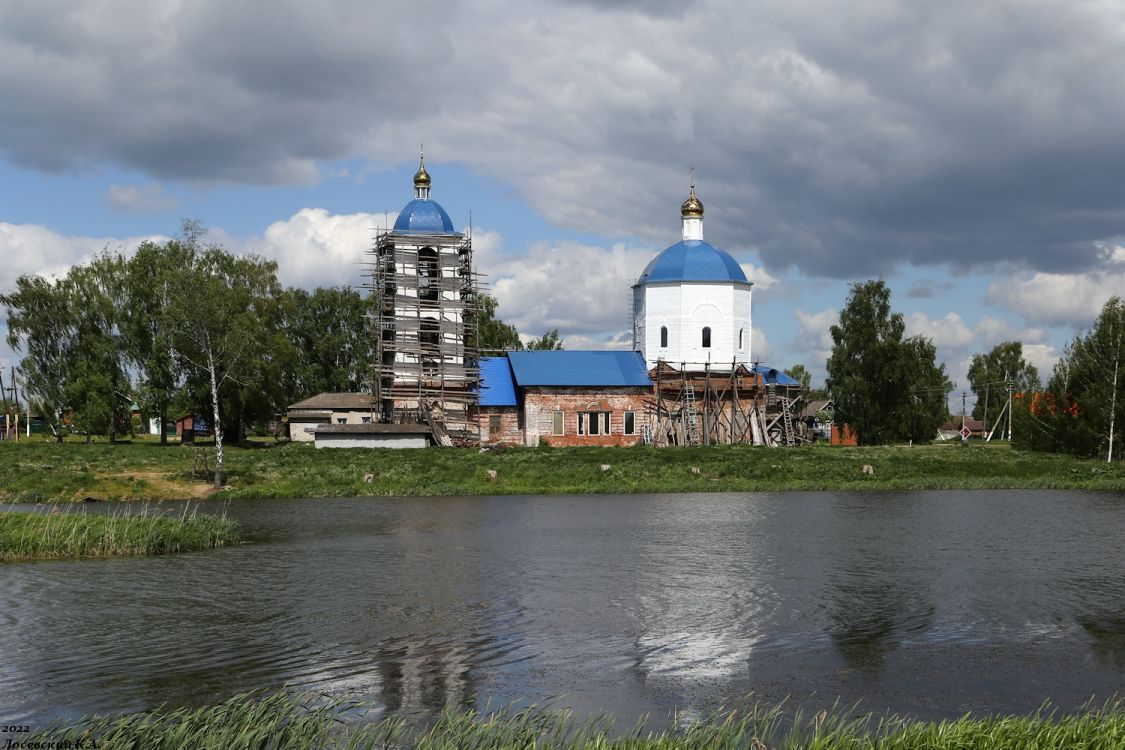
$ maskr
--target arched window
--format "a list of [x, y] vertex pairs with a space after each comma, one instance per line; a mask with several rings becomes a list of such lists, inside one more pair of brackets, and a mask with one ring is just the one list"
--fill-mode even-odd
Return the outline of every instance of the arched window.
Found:
[[738, 345], [740, 351], [743, 347], [743, 339], [744, 329], [740, 328], [739, 332]]
[[668, 330], [666, 326], [662, 326], [660, 330], [660, 346], [665, 349], [668, 345]]
[[711, 348], [711, 329], [708, 325], [702, 328], [702, 348]]
[[426, 247], [419, 250], [417, 271], [418, 275], [419, 297], [425, 300], [437, 300], [439, 291], [438, 254], [434, 248]]

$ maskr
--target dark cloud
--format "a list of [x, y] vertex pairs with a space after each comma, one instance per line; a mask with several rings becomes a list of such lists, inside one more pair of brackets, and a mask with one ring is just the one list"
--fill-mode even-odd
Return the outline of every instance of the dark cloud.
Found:
[[419, 139], [441, 146], [444, 156], [511, 183], [546, 217], [564, 226], [661, 242], [675, 236], [689, 167], [694, 164], [707, 213], [707, 237], [735, 251], [755, 249], [771, 271], [795, 266], [808, 274], [852, 278], [890, 272], [899, 265], [948, 265], [962, 271], [1008, 263], [1031, 270], [1078, 272], [1098, 266], [1096, 240], [1120, 235], [1125, 224], [1125, 99], [1114, 95], [1125, 70], [1125, 28], [1116, 7], [1010, 1], [914, 4], [802, 2], [791, 3], [582, 1], [512, 4], [412, 2], [236, 3], [162, 4], [123, 0], [104, 3], [0, 4], [0, 154], [13, 163], [52, 171], [114, 162], [161, 179], [271, 184], [316, 181], [320, 162], [359, 157], [385, 162], [412, 158]]

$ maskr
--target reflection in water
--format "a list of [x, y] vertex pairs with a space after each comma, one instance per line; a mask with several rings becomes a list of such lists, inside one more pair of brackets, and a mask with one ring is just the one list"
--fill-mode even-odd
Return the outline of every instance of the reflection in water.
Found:
[[78, 714], [209, 703], [250, 689], [292, 686], [370, 702], [403, 714], [557, 697], [580, 712], [610, 711], [627, 723], [644, 714], [710, 709], [750, 693], [767, 704], [811, 695], [930, 717], [956, 716], [964, 711], [1031, 711], [1049, 697], [1064, 709], [1080, 706], [1092, 695], [1108, 697], [1125, 685], [1125, 495], [1061, 492], [932, 493], [883, 494], [811, 493], [728, 495], [364, 499], [258, 502], [230, 505], [256, 543], [212, 552], [148, 559], [0, 565], [5, 602], [0, 615], [0, 718], [41, 720]]
[[1095, 655], [1104, 663], [1120, 671], [1125, 673], [1125, 614], [1120, 611], [1113, 614], [1088, 615], [1080, 618], [1079, 623], [1085, 631], [1093, 640], [1092, 649]]

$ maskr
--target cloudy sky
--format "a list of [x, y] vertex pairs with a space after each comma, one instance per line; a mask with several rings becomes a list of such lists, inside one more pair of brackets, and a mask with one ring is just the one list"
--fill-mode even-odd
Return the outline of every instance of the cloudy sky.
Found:
[[[1125, 4], [1074, 0], [785, 2], [592, 0], [433, 2], [198, 0], [0, 1], [0, 288], [9, 289], [20, 274], [57, 274], [106, 246], [130, 251], [144, 238], [173, 235], [184, 217], [201, 219], [227, 248], [277, 258], [283, 282], [294, 285], [360, 284], [362, 251], [411, 196], [419, 143], [424, 141], [436, 198], [462, 228], [472, 223], [480, 270], [487, 274], [503, 317], [530, 335], [558, 326], [571, 348], [621, 346], [628, 326], [628, 287], [655, 253], [679, 239], [679, 211], [692, 165], [706, 210], [705, 237], [735, 255], [755, 282], [756, 353], [777, 367], [802, 362], [822, 379], [831, 326], [852, 282], [883, 276], [912, 333], [930, 335], [960, 388], [970, 354], [1015, 337], [1044, 372], [1076, 331], [1089, 325], [1108, 296], [1125, 291]], [[0, 347], [5, 367], [16, 356]]]

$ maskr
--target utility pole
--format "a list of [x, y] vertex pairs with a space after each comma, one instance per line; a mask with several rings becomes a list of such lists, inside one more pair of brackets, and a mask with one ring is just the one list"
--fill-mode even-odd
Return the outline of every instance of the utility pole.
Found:
[[966, 424], [966, 403], [967, 391], [963, 391], [962, 396], [962, 428], [964, 428]]
[[985, 388], [986, 389], [983, 416], [983, 426], [984, 432], [989, 432], [988, 421], [988, 403], [991, 386], [986, 383]]
[[1010, 444], [1012, 440], [1012, 401], [1014, 388], [1014, 384], [1012, 379], [1010, 373], [1006, 373], [1005, 378], [1006, 384], [1006, 388], [1008, 395], [1007, 409], [1008, 415], [1008, 422], [1007, 439]]
[[[17, 444], [19, 440], [19, 413], [18, 398], [17, 383], [14, 371], [14, 365], [10, 369], [10, 374], [11, 384], [10, 389], [12, 396], [12, 402], [14, 403], [15, 423], [14, 435]], [[28, 416], [30, 422], [30, 413]], [[30, 404], [27, 408], [30, 409]]]

